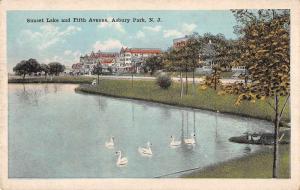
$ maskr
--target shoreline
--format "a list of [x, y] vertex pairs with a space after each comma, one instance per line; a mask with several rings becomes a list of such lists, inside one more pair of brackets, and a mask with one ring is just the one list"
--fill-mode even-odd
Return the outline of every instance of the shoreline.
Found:
[[[259, 162], [257, 161], [264, 161], [260, 157], [267, 157], [273, 156], [273, 145], [263, 145], [268, 146], [261, 149], [251, 154], [235, 158], [215, 164], [204, 167], [200, 169], [196, 168], [186, 172], [178, 176], [180, 178], [186, 178], [184, 179], [191, 178], [246, 178], [250, 179], [261, 178], [272, 178], [272, 162], [269, 160], [265, 160], [264, 159], [265, 163]], [[281, 145], [279, 149], [281, 156], [281, 162], [288, 162], [288, 164], [284, 163], [280, 163], [280, 167], [281, 174], [279, 178], [283, 179], [287, 179], [291, 177], [290, 174], [290, 145]], [[232, 171], [241, 170], [237, 172], [242, 172], [242, 176], [240, 173], [238, 176], [230, 176], [231, 175], [237, 175], [232, 173]], [[256, 177], [256, 175], [252, 177], [253, 171], [263, 176]], [[255, 164], [259, 165], [257, 169]], [[265, 166], [266, 167], [270, 170], [266, 170]], [[227, 174], [230, 174], [228, 177]], [[268, 174], [268, 176], [264, 175]]]
[[[119, 95], [115, 95], [107, 93], [92, 91], [85, 89], [80, 86], [74, 89], [76, 90], [74, 91], [89, 94], [98, 95], [120, 99], [135, 100], [161, 104], [166, 105], [173, 106], [181, 108], [187, 108], [199, 110], [209, 111], [213, 112], [217, 112], [221, 114], [225, 114], [237, 116], [242, 117], [246, 117], [254, 119], [257, 119], [269, 122], [273, 122], [272, 121], [266, 118], [262, 117], [257, 117], [241, 113], [227, 112], [225, 111], [219, 112], [219, 110], [206, 108], [202, 107], [192, 106], [183, 105], [170, 102], [166, 102], [157, 100], [140, 98], [134, 97], [123, 96]], [[285, 127], [287, 126], [283, 126], [281, 127]]]
[[[248, 158], [254, 157], [260, 154], [266, 153], [270, 150], [267, 149], [267, 147], [264, 147], [252, 153], [247, 155], [243, 155], [223, 161], [213, 164], [205, 166], [201, 168], [200, 167], [192, 168], [184, 170], [171, 173], [155, 177], [156, 178], [170, 178], [167, 176], [172, 176], [178, 174], [177, 177], [180, 178], [189, 178], [188, 176], [196, 172], [201, 173], [206, 171], [209, 170], [220, 167], [221, 166], [228, 163], [234, 162]], [[266, 145], [270, 147], [272, 145]], [[273, 147], [269, 148], [272, 149], [272, 148]]]
[[[196, 106], [191, 105], [187, 105], [174, 102], [169, 102], [162, 100], [157, 100], [153, 99], [128, 96], [119, 95], [102, 92], [97, 91], [93, 91], [89, 89], [83, 87], [82, 85], [86, 85], [92, 83], [90, 82], [96, 78], [90, 77], [71, 77], [67, 76], [69, 77], [63, 77], [53, 78], [53, 80], [37, 78], [29, 78], [24, 80], [22, 79], [10, 79], [8, 80], [8, 84], [48, 84], [46, 83], [53, 84], [76, 84], [80, 85], [75, 89], [75, 91], [90, 94], [99, 95], [116, 98], [134, 100], [143, 101], [162, 104], [184, 108], [186, 108], [202, 110], [214, 112], [219, 112], [223, 114], [236, 115], [234, 116], [247, 117], [271, 122], [273, 121], [269, 118], [264, 117], [266, 116], [254, 116], [249, 114], [243, 113], [220, 110], [213, 108], [205, 107], [200, 105]], [[282, 123], [281, 123], [283, 127], [288, 127], [287, 123], [290, 121], [284, 119]], [[124, 81], [128, 81], [123, 79], [122, 79]]]

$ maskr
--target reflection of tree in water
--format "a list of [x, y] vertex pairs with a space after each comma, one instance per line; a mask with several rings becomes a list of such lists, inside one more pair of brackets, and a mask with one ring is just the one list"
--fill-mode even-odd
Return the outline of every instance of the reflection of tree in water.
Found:
[[49, 92], [48, 84], [46, 83], [44, 86], [44, 94], [48, 94]]
[[24, 102], [28, 104], [34, 105], [38, 105], [39, 101], [39, 98], [44, 94], [42, 90], [43, 89], [39, 89], [35, 88], [33, 89], [27, 88], [25, 84], [23, 84], [23, 88], [19, 90], [16, 91], [16, 95], [19, 97], [21, 102]]
[[149, 106], [145, 104], [141, 104], [142, 107], [144, 111], [147, 111]]
[[[181, 114], [181, 142], [183, 146], [182, 146], [184, 151], [188, 151], [193, 149], [194, 146], [197, 146], [196, 129], [196, 118], [195, 110], [193, 110], [193, 127], [192, 132], [189, 126], [189, 111], [186, 111], [184, 115], [184, 111], [182, 109]], [[184, 139], [187, 138], [191, 138], [191, 135], [195, 134], [195, 138], [196, 144], [194, 145], [188, 145], [184, 143]]]
[[169, 109], [168, 108], [164, 109], [164, 107], [161, 112], [162, 112], [161, 116], [162, 116], [164, 120], [170, 118], [171, 117], [171, 113]]
[[107, 107], [107, 99], [102, 96], [95, 96], [96, 98], [95, 99], [97, 102], [98, 108], [100, 113], [101, 112], [105, 112], [105, 111]]
[[215, 142], [218, 142], [218, 113], [213, 114], [215, 115]]
[[132, 127], [136, 126], [135, 125], [135, 107], [133, 102], [131, 102], [131, 108], [132, 122]]
[[60, 85], [54, 84], [54, 93], [58, 93], [56, 92], [61, 91], [62, 85]]

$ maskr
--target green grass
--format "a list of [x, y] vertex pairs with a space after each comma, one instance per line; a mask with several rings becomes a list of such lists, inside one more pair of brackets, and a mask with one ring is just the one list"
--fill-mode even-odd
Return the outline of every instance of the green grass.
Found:
[[[111, 96], [118, 97], [123, 97], [151, 101], [173, 105], [190, 107], [194, 108], [198, 108], [223, 112], [236, 114], [244, 116], [248, 116], [263, 119], [270, 120], [274, 117], [274, 113], [271, 107], [265, 101], [257, 100], [255, 104], [244, 100], [240, 106], [235, 106], [234, 104], [238, 96], [228, 95], [219, 96], [215, 90], [209, 88], [205, 90], [201, 90], [199, 85], [196, 84], [195, 95], [193, 95], [193, 91], [192, 84], [187, 85], [189, 90], [188, 95], [184, 95], [182, 99], [180, 97], [180, 83], [173, 83], [171, 87], [166, 90], [162, 89], [153, 81], [133, 81], [133, 88], [131, 80], [101, 80], [100, 85], [96, 86], [85, 85], [78, 88], [80, 91]], [[288, 105], [283, 114], [283, 120], [289, 121], [290, 117], [289, 110], [290, 110]], [[285, 98], [280, 98], [280, 101], [282, 105]]]
[[[222, 72], [221, 75], [222, 78], [232, 78], [230, 77], [234, 74], [231, 72]], [[180, 75], [180, 73], [178, 72], [167, 72], [170, 76], [175, 77], [179, 77]], [[206, 75], [203, 74], [195, 73], [195, 77], [202, 77]], [[192, 72], [188, 72], [187, 75], [189, 78], [192, 78], [193, 74]], [[183, 72], [183, 76], [184, 78], [186, 73], [184, 72]]]
[[[244, 157], [219, 164], [214, 166], [208, 167], [202, 170], [195, 171], [188, 174], [183, 175], [182, 177], [187, 178], [272, 178], [273, 149], [268, 149], [268, 150]], [[282, 178], [290, 178], [290, 145], [281, 145], [279, 150], [280, 152], [279, 177]]]
[[9, 78], [8, 81], [10, 83], [77, 83], [82, 84], [87, 83], [91, 83], [94, 78], [96, 78], [96, 76], [92, 77], [82, 76], [53, 76], [51, 81], [51, 77], [49, 75], [47, 78], [43, 77], [26, 77], [25, 79], [19, 78]]

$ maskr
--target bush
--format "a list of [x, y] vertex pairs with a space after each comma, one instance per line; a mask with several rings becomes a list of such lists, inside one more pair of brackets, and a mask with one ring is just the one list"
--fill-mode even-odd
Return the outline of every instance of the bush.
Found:
[[159, 74], [156, 80], [156, 82], [161, 88], [166, 89], [170, 87], [172, 83], [171, 77], [169, 75], [161, 73], [160, 76]]

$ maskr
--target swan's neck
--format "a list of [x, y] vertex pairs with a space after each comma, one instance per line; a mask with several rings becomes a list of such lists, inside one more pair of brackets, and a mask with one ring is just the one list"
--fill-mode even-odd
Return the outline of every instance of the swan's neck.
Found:
[[121, 159], [121, 153], [120, 151], [118, 158], [119, 162]]
[[110, 141], [112, 144], [114, 142], [113, 138], [111, 138]]
[[175, 140], [175, 138], [173, 137], [171, 137], [173, 143]]

